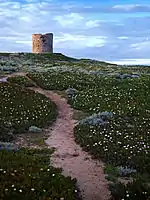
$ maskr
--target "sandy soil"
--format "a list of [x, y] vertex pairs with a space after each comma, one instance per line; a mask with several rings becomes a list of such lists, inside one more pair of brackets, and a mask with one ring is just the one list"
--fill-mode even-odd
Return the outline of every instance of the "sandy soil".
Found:
[[[70, 176], [77, 179], [78, 185], [81, 191], [81, 194], [84, 200], [110, 200], [110, 192], [108, 189], [108, 183], [104, 176], [103, 167], [103, 163], [98, 161], [92, 160], [91, 156], [86, 152], [84, 152], [80, 146], [76, 144], [73, 131], [75, 124], [75, 120], [71, 117], [73, 116], [73, 112], [71, 108], [67, 103], [67, 99], [61, 98], [58, 94], [51, 92], [53, 91], [44, 90], [38, 87], [33, 87], [29, 88], [35, 91], [43, 94], [52, 100], [57, 105], [59, 113], [58, 117], [53, 127], [50, 127], [48, 131], [50, 135], [46, 142], [49, 147], [53, 147], [57, 148], [51, 158], [51, 162], [54, 167], [59, 167], [63, 169], [63, 174], [66, 176]], [[25, 73], [19, 73], [19, 75], [25, 75]]]

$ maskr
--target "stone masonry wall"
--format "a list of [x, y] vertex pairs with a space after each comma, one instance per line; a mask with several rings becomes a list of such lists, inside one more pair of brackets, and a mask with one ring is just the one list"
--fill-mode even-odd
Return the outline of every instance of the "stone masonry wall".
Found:
[[52, 33], [48, 33], [43, 35], [41, 34], [32, 34], [32, 53], [44, 53], [49, 52], [53, 53], [53, 35]]

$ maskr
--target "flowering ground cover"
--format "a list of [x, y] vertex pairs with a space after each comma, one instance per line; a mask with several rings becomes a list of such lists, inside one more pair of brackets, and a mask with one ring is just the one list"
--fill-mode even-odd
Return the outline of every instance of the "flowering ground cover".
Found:
[[[96, 123], [93, 125], [79, 123], [75, 128], [76, 141], [86, 150], [90, 152], [95, 158], [104, 160], [108, 164], [118, 169], [118, 167], [122, 167], [121, 174], [117, 176], [128, 176], [133, 178], [134, 176], [135, 181], [125, 187], [123, 184], [117, 182], [110, 186], [114, 199], [137, 199], [141, 200], [143, 199], [147, 200], [150, 196], [150, 189], [148, 186], [150, 182], [150, 111], [150, 97], [149, 93], [150, 89], [150, 81], [149, 77], [143, 77], [139, 79], [129, 80], [123, 80], [117, 84], [107, 85], [96, 88], [92, 88], [87, 91], [84, 90], [77, 95], [71, 102], [74, 107], [92, 113], [96, 113], [102, 111], [109, 111], [113, 113], [113, 118], [107, 121], [107, 126], [99, 125]], [[110, 173], [111, 177], [111, 181], [118, 180]], [[143, 174], [146, 174], [146, 180], [138, 177], [143, 175]], [[130, 173], [133, 168], [137, 173]], [[127, 169], [128, 173], [126, 174], [124, 169]]]
[[77, 59], [66, 56], [61, 53], [51, 53], [37, 54], [25, 53], [24, 56], [29, 59], [35, 59], [42, 62], [45, 60], [49, 60], [49, 62], [56, 61], [76, 61]]
[[[122, 166], [120, 175], [118, 170], [118, 176], [133, 177], [135, 181], [125, 187], [124, 184], [118, 183], [112, 171], [108, 177], [116, 183], [110, 186], [114, 199], [132, 199], [147, 200], [150, 196], [150, 189], [148, 186], [150, 182], [150, 111], [150, 97], [149, 93], [150, 89], [150, 81], [149, 77], [142, 77], [134, 80], [130, 79], [124, 80], [115, 83], [107, 84], [98, 88], [93, 88], [79, 92], [71, 102], [74, 107], [85, 111], [89, 111], [91, 114], [100, 112], [101, 111], [108, 111], [113, 113], [113, 118], [107, 121], [107, 126], [95, 124], [91, 125], [79, 123], [75, 128], [76, 141], [86, 150], [90, 152], [95, 158], [104, 160], [108, 164], [114, 167], [115, 170]], [[144, 175], [142, 174], [147, 174], [146, 178], [138, 178]], [[138, 173], [129, 173], [134, 170]], [[125, 173], [127, 168], [127, 174]]]
[[101, 78], [102, 82], [98, 81], [98, 82], [95, 87], [94, 83], [93, 85], [90, 89], [79, 92], [77, 96], [73, 99], [72, 103], [73, 107], [83, 110], [88, 111], [92, 113], [102, 111], [110, 111], [122, 116], [132, 116], [147, 117], [149, 116], [150, 104], [149, 105], [150, 99], [149, 91], [150, 85], [150, 79], [147, 75], [147, 77], [143, 77], [135, 79], [115, 80], [117, 79], [111, 78]]
[[69, 57], [66, 56], [60, 53], [48, 54], [47, 53], [43, 54], [20, 53], [19, 53], [0, 53], [0, 74], [3, 73], [11, 73], [15, 71], [21, 70], [22, 71], [28, 71], [32, 72], [37, 71], [37, 72], [42, 71], [46, 71], [54, 67], [55, 68], [61, 68], [71, 70], [76, 70], [85, 72], [102, 74], [120, 73], [127, 74], [127, 73], [150, 74], [150, 67], [148, 66], [125, 66], [117, 65], [100, 61], [96, 61], [88, 59], [76, 59]]
[[[28, 76], [40, 86], [40, 87], [51, 90], [64, 90], [68, 88], [69, 87], [75, 87], [75, 88], [80, 90], [84, 88], [89, 88], [92, 84], [93, 86], [93, 77], [90, 75], [85, 74], [83, 73], [79, 73], [63, 72], [64, 71], [60, 72], [54, 71], [51, 70], [50, 72], [38, 73], [28, 73], [27, 76]], [[95, 77], [94, 77], [95, 79], [97, 78]]]
[[[71, 59], [59, 54], [49, 55], [20, 54], [20, 60], [12, 57], [8, 63], [7, 60], [1, 61], [1, 71], [4, 65], [11, 68], [16, 66], [19, 68], [29, 71], [28, 76], [40, 86], [45, 89], [66, 91], [69, 92], [68, 101], [75, 109], [85, 112], [88, 117], [84, 120], [81, 120], [75, 128], [75, 136], [76, 140], [85, 150], [90, 152], [95, 159], [102, 159], [106, 162], [105, 171], [108, 175], [108, 179], [110, 182], [110, 187], [112, 194], [114, 200], [121, 200], [125, 199], [136, 200], [150, 200], [150, 187], [149, 189], [150, 177], [150, 93], [150, 67], [146, 66], [119, 66], [106, 63], [88, 60], [87, 59], [75, 60]], [[100, 112], [112, 114], [112, 117], [108, 118], [105, 116], [101, 117]], [[122, 179], [125, 181], [130, 182], [126, 185], [119, 180]], [[14, 61], [15, 59], [16, 65], [14, 66]], [[22, 108], [19, 105], [17, 109]], [[134, 78], [130, 78], [132, 74]], [[9, 124], [7, 122], [6, 129]], [[131, 179], [134, 181], [130, 183]]]
[[5, 133], [6, 133], [11, 130], [15, 133], [21, 133], [27, 131], [30, 126], [35, 125], [33, 126], [43, 127], [48, 123], [52, 123], [55, 119], [57, 115], [57, 110], [55, 104], [43, 95], [30, 90], [28, 90], [18, 85], [10, 83], [0, 83], [0, 132], [1, 140], [3, 140], [3, 136], [5, 139]]
[[[69, 177], [64, 177], [61, 173], [61, 169], [55, 168], [49, 165], [49, 158], [53, 150], [46, 151], [40, 150], [31, 150], [23, 148], [16, 152], [9, 152], [5, 150], [0, 151], [0, 199], [15, 200], [33, 200], [37, 199], [42, 200], [62, 200], [66, 199], [69, 200], [73, 200], [77, 199], [77, 195], [76, 180]], [[46, 155], [42, 153], [48, 154]]]
[[10, 77], [7, 79], [9, 82], [18, 84], [26, 87], [30, 87], [34, 86], [33, 82], [26, 77], [24, 76], [17, 76], [15, 77]]
[[[90, 123], [83, 123], [82, 119], [75, 128], [75, 133], [76, 141], [82, 146], [84, 150], [88, 151], [97, 159], [103, 159], [107, 165], [113, 169], [110, 174], [106, 171], [111, 177], [111, 181], [115, 181], [114, 185], [110, 185], [114, 199], [128, 199], [129, 195], [131, 199], [138, 199], [137, 196], [141, 199], [147, 200], [150, 195], [147, 188], [150, 181], [150, 124], [150, 97], [149, 93], [150, 89], [150, 79], [148, 75], [141, 75], [140, 77], [132, 79], [118, 79], [113, 76], [100, 77], [93, 75], [86, 75], [81, 73], [61, 72], [50, 72], [48, 73], [31, 73], [27, 75], [41, 86], [47, 89], [65, 90], [68, 88], [73, 88], [77, 91], [75, 95], [68, 99], [73, 108], [81, 110], [92, 115], [92, 114], [107, 111], [113, 113], [113, 117], [109, 120], [103, 119], [106, 123], [106, 127], [102, 124], [97, 124], [98, 120], [93, 119], [92, 125], [90, 118]], [[116, 182], [116, 178], [121, 177], [131, 177], [135, 179], [133, 183], [129, 184], [125, 187], [123, 184]], [[112, 175], [114, 170], [117, 170], [117, 176]], [[138, 178], [145, 176], [142, 174], [146, 174], [147, 180], [144, 178]], [[130, 191], [130, 195], [126, 192]]]
[[[12, 147], [13, 143], [1, 143], [0, 146], [0, 199], [14, 200], [21, 199], [26, 200], [31, 199], [49, 200], [47, 199], [65, 200], [63, 199], [73, 200], [77, 199], [77, 193], [76, 180], [69, 177], [64, 177], [61, 173], [61, 169], [57, 169], [51, 166], [49, 162], [51, 154], [54, 151], [50, 149], [26, 149], [24, 148], [12, 150], [11, 145]], [[57, 115], [56, 105], [53, 103], [43, 95], [34, 92], [16, 84], [12, 83], [0, 83], [0, 137], [1, 141], [7, 141], [8, 137], [6, 137], [7, 132], [12, 130], [16, 133], [22, 133], [27, 130], [31, 125], [35, 125], [39, 127], [44, 127], [46, 123], [50, 124], [54, 121]], [[22, 85], [28, 85], [26, 78], [15, 77], [12, 82], [18, 83]], [[6, 150], [2, 149], [4, 144], [7, 146]]]

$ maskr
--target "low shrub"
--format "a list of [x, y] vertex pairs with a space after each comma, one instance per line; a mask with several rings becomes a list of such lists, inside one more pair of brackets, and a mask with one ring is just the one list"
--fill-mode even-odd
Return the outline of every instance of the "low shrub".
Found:
[[30, 87], [34, 86], [34, 83], [26, 77], [24, 76], [16, 76], [14, 77], [9, 77], [7, 80], [12, 83], [17, 83], [15, 84], [21, 85], [26, 87]]
[[94, 82], [93, 79], [97, 79], [96, 76], [93, 76], [82, 73], [74, 73], [67, 71], [55, 71], [51, 70], [50, 72], [36, 73], [28, 73], [27, 76], [37, 83], [39, 86], [45, 89], [54, 90], [58, 90], [63, 91], [61, 90], [66, 90], [69, 88], [73, 88], [77, 90], [82, 90], [83, 88], [86, 89], [93, 85], [95, 87], [97, 82]]
[[38, 199], [43, 200], [50, 199], [61, 200], [59, 199], [76, 200], [76, 180], [69, 177], [64, 177], [61, 173], [61, 169], [59, 169], [49, 166], [49, 156], [41, 155], [39, 151], [34, 150], [34, 155], [32, 150], [24, 149], [23, 148], [16, 152], [12, 152], [4, 150], [0, 150], [0, 199], [15, 200], [33, 200]]
[[107, 127], [97, 125], [79, 124], [74, 128], [75, 138], [76, 142], [80, 144], [85, 150], [90, 152], [94, 157], [98, 159], [102, 159], [109, 164], [113, 164], [115, 166], [123, 166], [123, 167], [127, 166], [130, 168], [136, 169], [138, 171], [142, 173], [146, 172], [150, 173], [149, 167], [150, 165], [149, 145], [148, 140], [149, 142], [149, 136], [142, 132], [136, 133], [136, 129], [133, 133], [132, 131], [133, 134], [129, 134], [127, 130], [124, 132], [117, 127], [115, 127], [117, 122], [114, 120], [110, 121]]
[[10, 83], [0, 83], [0, 136], [1, 140], [3, 139], [2, 134], [3, 136], [11, 130], [13, 130], [15, 134], [16, 133], [20, 133], [28, 131], [28, 130], [30, 126], [36, 126], [40, 128], [44, 127], [46, 124], [50, 124], [56, 119], [57, 113], [56, 105], [43, 95], [30, 90], [24, 88], [18, 85]]
[[110, 184], [110, 189], [113, 197], [112, 200], [149, 200], [150, 198], [150, 188], [148, 184], [149, 183], [142, 182], [142, 181], [138, 179], [134, 180], [134, 181], [127, 184], [126, 185], [120, 182]]

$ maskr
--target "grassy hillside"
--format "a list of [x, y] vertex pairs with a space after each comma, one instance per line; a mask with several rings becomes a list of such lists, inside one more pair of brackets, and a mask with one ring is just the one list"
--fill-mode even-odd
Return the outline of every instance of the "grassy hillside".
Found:
[[[108, 175], [107, 178], [110, 184], [113, 200], [150, 200], [150, 151], [149, 153], [150, 142], [150, 67], [146, 66], [124, 66], [112, 64], [101, 61], [95, 61], [88, 59], [74, 59], [58, 53], [50, 54], [34, 54], [28, 53], [10, 54], [3, 53], [0, 57], [0, 74], [3, 76], [8, 73], [20, 71], [28, 72], [27, 75], [41, 87], [50, 90], [58, 91], [65, 94], [69, 104], [76, 110], [80, 110], [83, 114], [83, 119], [79, 120], [74, 130], [76, 141], [83, 149], [87, 151], [96, 159], [105, 161], [105, 171]], [[2, 113], [0, 119], [4, 119], [3, 122], [12, 120], [14, 124], [20, 122], [27, 117], [32, 119], [45, 115], [44, 107], [49, 110], [52, 104], [46, 101], [44, 97], [27, 91], [19, 92], [23, 88], [16, 85], [28, 86], [31, 84], [23, 77], [9, 79], [11, 83], [0, 83], [1, 93], [1, 107]], [[33, 120], [44, 125], [44, 120], [38, 118]], [[28, 97], [24, 98], [23, 105], [21, 99], [22, 94], [26, 95], [26, 92]], [[12, 111], [11, 115], [8, 114], [10, 107]], [[16, 90], [16, 96], [12, 93]], [[21, 110], [22, 114], [18, 115]]]

